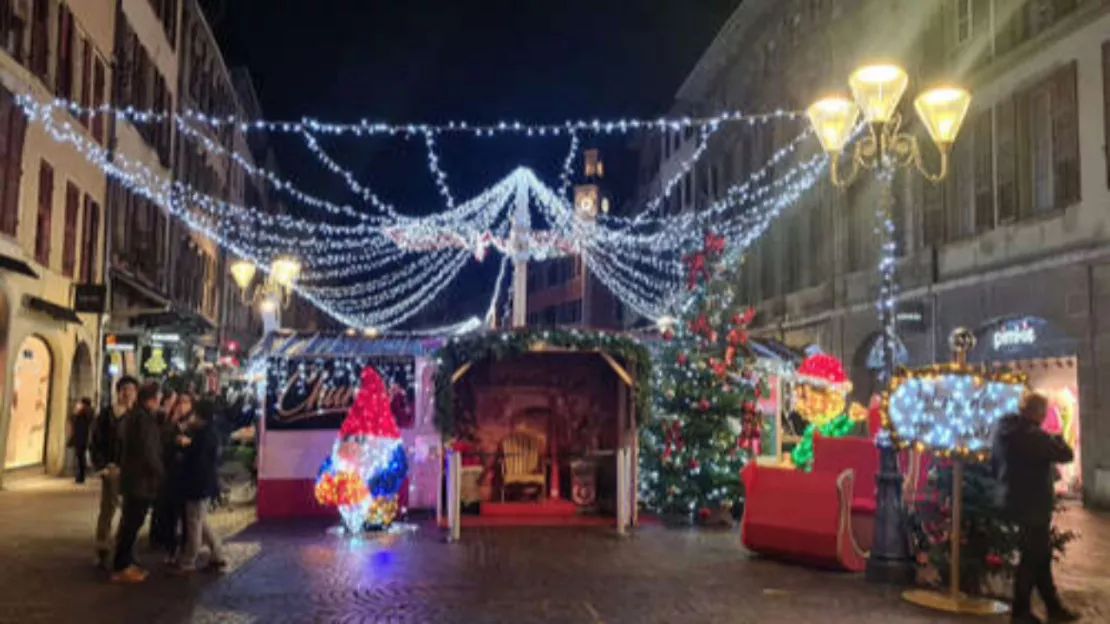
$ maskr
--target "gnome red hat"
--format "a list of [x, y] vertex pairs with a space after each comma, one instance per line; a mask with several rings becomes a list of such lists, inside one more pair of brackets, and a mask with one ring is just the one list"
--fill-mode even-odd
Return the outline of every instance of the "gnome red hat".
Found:
[[390, 439], [401, 439], [401, 434], [392, 414], [390, 398], [380, 377], [372, 366], [366, 366], [362, 369], [360, 390], [340, 429], [340, 437], [357, 436]]

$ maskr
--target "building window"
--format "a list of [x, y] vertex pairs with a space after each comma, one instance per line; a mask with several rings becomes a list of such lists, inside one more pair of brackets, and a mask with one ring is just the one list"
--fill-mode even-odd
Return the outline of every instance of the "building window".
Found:
[[955, 23], [956, 43], [961, 44], [971, 39], [973, 32], [972, 0], [954, 0], [955, 8]]
[[45, 161], [41, 161], [39, 176], [38, 203], [34, 256], [36, 260], [44, 266], [49, 266], [51, 246], [51, 223], [54, 185], [54, 172], [51, 166]]
[[100, 205], [91, 198], [87, 193], [84, 198], [82, 255], [80, 273], [82, 283], [95, 283], [100, 282], [96, 271], [99, 246]]
[[21, 108], [15, 104], [13, 94], [0, 86], [0, 233], [12, 236], [16, 236], [19, 219], [19, 195], [22, 176], [22, 159], [24, 139], [26, 127], [26, 118]]
[[77, 234], [77, 223], [81, 194], [79, 189], [71, 182], [67, 182], [65, 202], [62, 271], [65, 276], [72, 278], [75, 274]]

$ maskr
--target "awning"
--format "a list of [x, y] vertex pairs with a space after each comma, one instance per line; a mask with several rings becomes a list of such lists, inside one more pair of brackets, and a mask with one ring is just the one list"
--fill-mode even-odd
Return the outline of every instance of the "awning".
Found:
[[81, 319], [74, 310], [53, 303], [44, 299], [30, 295], [25, 295], [24, 302], [24, 306], [28, 309], [45, 314], [59, 321], [69, 323], [81, 323]]
[[372, 338], [359, 334], [324, 332], [309, 332], [299, 333], [280, 331], [269, 333], [249, 351], [248, 358], [261, 357], [302, 358], [308, 357], [329, 358], [354, 358], [370, 356], [428, 356], [442, 346], [442, 341], [431, 339]]
[[194, 333], [201, 334], [214, 330], [213, 324], [203, 317], [194, 313], [177, 311], [170, 309], [157, 311], [141, 312], [131, 317], [130, 322], [130, 327], [139, 327], [147, 329], [173, 329], [182, 330], [181, 333]]
[[23, 275], [32, 278], [37, 279], [39, 276], [27, 263], [19, 259], [0, 254], [0, 269]]

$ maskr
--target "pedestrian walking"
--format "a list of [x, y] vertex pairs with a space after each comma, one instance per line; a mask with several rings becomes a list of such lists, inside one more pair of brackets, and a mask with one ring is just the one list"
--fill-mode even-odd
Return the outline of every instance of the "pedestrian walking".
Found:
[[202, 400], [197, 403], [188, 427], [188, 435], [180, 437], [178, 441], [184, 450], [182, 490], [185, 499], [186, 543], [179, 561], [178, 573], [187, 575], [195, 571], [199, 551], [202, 543], [209, 548], [210, 554], [206, 570], [217, 571], [227, 566], [222, 551], [222, 544], [207, 522], [208, 501], [220, 494], [218, 471], [220, 444], [213, 422], [218, 410], [212, 401]]
[[176, 394], [172, 403], [163, 402], [163, 409], [171, 410], [163, 416], [162, 431], [163, 457], [166, 475], [154, 509], [151, 527], [151, 541], [166, 552], [166, 565], [175, 565], [180, 551], [184, 544], [183, 530], [184, 518], [184, 499], [182, 495], [182, 464], [185, 450], [178, 443], [179, 438], [186, 433], [188, 424], [193, 414], [193, 396], [187, 393]]
[[120, 485], [123, 497], [123, 504], [119, 531], [117, 535], [112, 580], [118, 582], [140, 582], [146, 579], [148, 573], [135, 564], [133, 551], [138, 534], [153, 503], [157, 500], [164, 474], [162, 429], [159, 425], [156, 415], [160, 390], [158, 382], [146, 382], [139, 388], [136, 408], [128, 415], [123, 429], [120, 474]]
[[994, 446], [999, 478], [1004, 494], [1006, 512], [1019, 527], [1020, 561], [1014, 578], [1012, 610], [1012, 622], [1029, 624], [1042, 622], [1031, 612], [1031, 597], [1035, 587], [1045, 606], [1049, 623], [1077, 622], [1080, 617], [1063, 606], [1052, 575], [1052, 548], [1050, 534], [1055, 497], [1054, 488], [1056, 464], [1072, 462], [1074, 454], [1061, 436], [1048, 434], [1041, 428], [1048, 411], [1048, 400], [1042, 394], [1030, 394], [1024, 401], [1019, 413], [1008, 415], [999, 421]]
[[69, 433], [67, 444], [74, 451], [76, 462], [76, 483], [81, 484], [85, 483], [90, 439], [95, 416], [92, 401], [87, 397], [82, 397], [75, 405], [69, 421]]
[[104, 407], [94, 425], [90, 442], [90, 453], [93, 466], [102, 481], [96, 535], [96, 546], [99, 565], [107, 569], [111, 563], [110, 557], [113, 549], [112, 534], [113, 522], [120, 503], [120, 467], [122, 448], [122, 425], [127, 414], [134, 408], [137, 398], [138, 382], [134, 377], [124, 376], [116, 382], [114, 403]]

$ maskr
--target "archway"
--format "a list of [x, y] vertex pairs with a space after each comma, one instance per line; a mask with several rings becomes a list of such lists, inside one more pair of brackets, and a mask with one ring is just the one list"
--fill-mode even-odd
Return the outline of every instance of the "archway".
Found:
[[47, 344], [41, 337], [32, 335], [26, 338], [14, 353], [15, 361], [13, 369], [11, 404], [5, 459], [5, 469], [10, 469], [44, 464], [53, 364], [52, 355]]
[[[67, 418], [79, 399], [86, 397], [94, 401], [93, 394], [95, 390], [94, 382], [93, 361], [90, 349], [87, 343], [81, 341], [75, 350], [70, 371], [69, 384], [67, 392], [68, 402], [65, 407], [67, 411]], [[75, 455], [67, 450], [65, 458], [65, 468], [67, 473], [75, 470]]]

